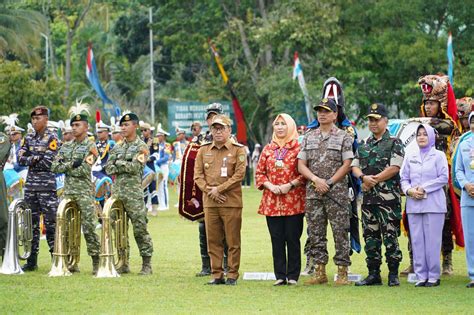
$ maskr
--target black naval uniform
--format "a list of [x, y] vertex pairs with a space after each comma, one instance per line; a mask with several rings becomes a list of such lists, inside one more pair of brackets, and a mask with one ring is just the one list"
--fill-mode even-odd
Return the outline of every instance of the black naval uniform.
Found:
[[26, 136], [18, 153], [18, 159], [20, 166], [28, 166], [28, 173], [25, 188], [25, 201], [30, 206], [32, 213], [33, 234], [32, 247], [32, 253], [25, 266], [36, 270], [37, 255], [39, 251], [40, 227], [40, 215], [44, 214], [44, 222], [46, 230], [46, 238], [51, 254], [54, 249], [54, 245], [56, 218], [56, 214], [58, 203], [55, 175], [51, 170], [51, 165], [59, 149], [59, 142], [56, 134], [45, 128], [44, 134], [40, 134], [35, 131]]

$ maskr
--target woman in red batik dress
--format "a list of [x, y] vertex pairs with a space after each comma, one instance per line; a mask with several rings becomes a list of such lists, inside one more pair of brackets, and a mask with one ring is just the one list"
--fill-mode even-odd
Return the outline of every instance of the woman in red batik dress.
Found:
[[300, 150], [296, 125], [293, 119], [288, 114], [279, 114], [273, 122], [273, 130], [272, 141], [264, 147], [257, 166], [256, 175], [256, 184], [258, 189], [263, 190], [263, 194], [258, 213], [266, 216], [267, 224], [271, 238], [274, 270], [277, 281], [273, 284], [277, 286], [286, 284], [293, 285], [297, 284], [301, 267], [301, 253], [300, 238], [302, 234], [305, 203], [305, 194], [304, 179], [297, 171], [297, 156]]

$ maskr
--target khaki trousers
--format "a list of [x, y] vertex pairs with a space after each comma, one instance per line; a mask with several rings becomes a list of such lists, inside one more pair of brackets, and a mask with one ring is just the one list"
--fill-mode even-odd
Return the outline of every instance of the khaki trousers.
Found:
[[223, 263], [224, 243], [224, 238], [228, 246], [228, 267], [227, 278], [238, 279], [239, 275], [238, 271], [240, 266], [241, 244], [241, 234], [242, 208], [238, 207], [212, 207], [208, 208], [204, 208], [208, 250], [211, 261], [212, 278], [219, 279], [224, 277]]

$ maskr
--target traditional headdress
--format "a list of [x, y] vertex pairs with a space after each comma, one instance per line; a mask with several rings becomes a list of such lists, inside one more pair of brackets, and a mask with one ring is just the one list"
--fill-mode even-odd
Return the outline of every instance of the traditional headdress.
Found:
[[87, 122], [90, 115], [89, 106], [87, 103], [83, 103], [80, 101], [76, 100], [76, 105], [72, 106], [69, 110], [68, 112], [70, 120], [70, 124], [76, 121], [83, 121]]

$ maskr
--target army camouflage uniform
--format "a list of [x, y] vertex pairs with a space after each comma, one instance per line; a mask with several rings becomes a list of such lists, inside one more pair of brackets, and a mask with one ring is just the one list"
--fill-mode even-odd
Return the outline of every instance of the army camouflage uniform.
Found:
[[[6, 242], [7, 233], [8, 227], [8, 215], [7, 192], [4, 176], [2, 175], [0, 178], [0, 255], [3, 256], [4, 249]], [[4, 133], [0, 132], [0, 172], [3, 172], [4, 165], [7, 160], [8, 159], [11, 145], [8, 137]]]
[[112, 195], [122, 201], [127, 215], [130, 219], [133, 227], [134, 236], [138, 246], [141, 257], [151, 257], [153, 252], [153, 246], [151, 237], [147, 229], [147, 220], [146, 210], [143, 198], [142, 181], [143, 170], [149, 154], [148, 146], [137, 136], [136, 140], [130, 141], [124, 139], [122, 143], [115, 145], [111, 152], [106, 167], [107, 174], [116, 176], [112, 191]]
[[[363, 233], [365, 242], [366, 263], [370, 273], [379, 274], [382, 261], [381, 249], [382, 239], [386, 249], [385, 255], [389, 269], [398, 275], [398, 268], [399, 264], [402, 259], [402, 253], [399, 248], [398, 239], [400, 232], [401, 209], [400, 202], [400, 176], [398, 174], [393, 177], [383, 182], [378, 183], [371, 189], [363, 193], [362, 216]], [[375, 175], [381, 172], [386, 168], [390, 166], [397, 166], [401, 167], [404, 155], [404, 148], [402, 142], [397, 138], [391, 137], [388, 129], [383, 135], [381, 139], [377, 140], [373, 135], [359, 143], [358, 152], [356, 157], [353, 161], [352, 166], [360, 168], [364, 175]]]
[[[350, 215], [347, 176], [340, 181], [335, 183], [328, 193], [322, 195], [316, 192], [311, 181], [307, 182], [305, 211], [308, 228], [309, 248], [308, 253], [317, 265], [326, 265], [328, 261], [327, 240], [327, 222], [331, 223], [336, 251], [333, 261], [337, 266], [347, 266], [351, 264], [349, 254], [350, 250], [348, 232]], [[348, 133], [334, 126], [328, 135], [323, 135], [320, 129], [311, 129], [304, 135], [298, 159], [307, 160], [307, 165], [311, 172], [320, 178], [327, 179], [331, 178], [342, 165], [344, 161], [353, 158], [352, 144], [353, 140]]]
[[58, 203], [55, 174], [51, 170], [51, 165], [57, 153], [59, 146], [57, 135], [46, 128], [43, 134], [38, 134], [35, 130], [26, 136], [18, 153], [18, 161], [21, 166], [28, 166], [28, 172], [25, 187], [25, 200], [32, 210], [33, 237], [32, 244], [32, 257], [28, 260], [28, 264], [34, 260], [39, 250], [40, 228], [40, 214], [44, 214], [44, 222], [46, 230], [46, 238], [51, 254], [54, 249], [54, 243], [56, 220], [56, 214]]
[[65, 185], [64, 190], [65, 198], [69, 198], [76, 202], [81, 212], [81, 224], [87, 246], [89, 256], [99, 256], [100, 252], [100, 244], [99, 239], [95, 231], [95, 223], [97, 219], [95, 213], [93, 191], [93, 187], [91, 179], [91, 167], [99, 154], [96, 146], [87, 136], [82, 142], [73, 141], [63, 144], [51, 167], [52, 172], [65, 173]]

